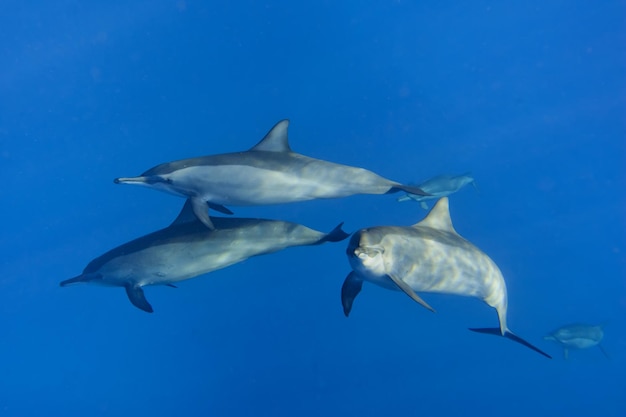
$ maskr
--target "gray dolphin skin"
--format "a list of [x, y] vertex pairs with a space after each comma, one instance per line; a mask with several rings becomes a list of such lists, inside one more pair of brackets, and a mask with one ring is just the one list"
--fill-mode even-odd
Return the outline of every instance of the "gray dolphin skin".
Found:
[[169, 285], [229, 266], [253, 256], [272, 253], [289, 247], [321, 244], [325, 242], [338, 242], [350, 236], [341, 229], [343, 223], [327, 234], [309, 228], [295, 223], [271, 220], [235, 218], [212, 218], [218, 228], [214, 230], [207, 229], [194, 215], [191, 202], [187, 201], [177, 219], [166, 228], [139, 238], [115, 248], [90, 262], [80, 276], [60, 282], [61, 286], [79, 283], [85, 283], [124, 287], [131, 303], [143, 311], [154, 312], [145, 297], [143, 287], [149, 285]]
[[567, 325], [559, 328], [544, 337], [544, 340], [552, 341], [562, 346], [564, 350], [564, 356], [567, 361], [570, 349], [586, 349], [597, 345], [604, 355], [608, 358], [610, 357], [600, 343], [604, 334], [602, 325], [592, 325], [576, 323]]
[[401, 290], [414, 300], [429, 310], [434, 311], [417, 293], [422, 292], [431, 292], [475, 297], [482, 300], [497, 311], [500, 326], [496, 328], [485, 328], [469, 329], [477, 332], [503, 336], [519, 343], [549, 358], [549, 355], [512, 333], [507, 326], [507, 292], [504, 279], [497, 265], [484, 253], [457, 233], [453, 227], [449, 212], [448, 200], [445, 196], [437, 202], [425, 219], [410, 227], [381, 226], [362, 229], [354, 233], [347, 249], [347, 255], [353, 270], [346, 278], [342, 287], [341, 298], [345, 316], [349, 315], [355, 298], [361, 290], [363, 281], [368, 281], [388, 289]]
[[427, 211], [428, 207], [426, 201], [431, 200], [435, 200], [455, 193], [465, 186], [471, 183], [477, 191], [477, 187], [474, 178], [468, 173], [456, 176], [450, 175], [442, 175], [430, 178], [416, 186], [429, 195], [420, 195], [408, 193], [398, 198], [397, 201], [401, 202], [413, 200], [419, 202], [421, 207]]
[[191, 200], [195, 216], [209, 228], [213, 228], [208, 212], [208, 207], [229, 214], [233, 213], [225, 206], [245, 206], [279, 204], [318, 199], [336, 198], [360, 194], [383, 194], [403, 191], [418, 195], [426, 195], [421, 189], [391, 181], [365, 169], [338, 164], [312, 158], [293, 152], [288, 141], [289, 120], [282, 120], [275, 125], [260, 142], [248, 151], [192, 158], [162, 164], [154, 167], [137, 177], [115, 179], [114, 183], [137, 184], [171, 193]]

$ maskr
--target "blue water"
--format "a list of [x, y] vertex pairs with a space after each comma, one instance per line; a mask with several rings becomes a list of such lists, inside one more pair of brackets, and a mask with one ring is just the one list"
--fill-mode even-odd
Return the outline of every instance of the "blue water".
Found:
[[[626, 197], [626, 25], [626, 5], [623, 1], [429, 2], [394, 1], [294, 2], [107, 1], [99, 2], [6, 0], [0, 18], [0, 188], [3, 218], [0, 245], [0, 416], [8, 416], [518, 416], [626, 416]], [[256, 143], [274, 123], [289, 117], [291, 147], [304, 155], [369, 169], [397, 181], [416, 182], [438, 174], [472, 172], [480, 191], [467, 187], [451, 197], [451, 216], [458, 232], [489, 254], [502, 269], [509, 288], [509, 327], [555, 357], [552, 361], [508, 340], [468, 332], [467, 327], [496, 327], [496, 311], [477, 300], [451, 296], [421, 294], [438, 312], [431, 314], [405, 296], [366, 283], [348, 320], [342, 314], [339, 291], [350, 268], [345, 255], [346, 242], [287, 249], [169, 287], [145, 288], [156, 313], [147, 314], [130, 305], [122, 289], [91, 286], [59, 288], [59, 281], [78, 275], [89, 261], [117, 245], [166, 226], [178, 212], [184, 200], [151, 190], [112, 184], [113, 177], [137, 175], [160, 162], [194, 156], [246, 150]], [[417, 203], [397, 203], [394, 196], [355, 196], [349, 198], [264, 207], [231, 207], [237, 215], [294, 221], [325, 232], [343, 220], [348, 231], [375, 225], [412, 225], [426, 214]], [[606, 323], [603, 345], [612, 357], [608, 361], [597, 348], [572, 352], [566, 362], [559, 347], [541, 339], [558, 325], [580, 322]]]

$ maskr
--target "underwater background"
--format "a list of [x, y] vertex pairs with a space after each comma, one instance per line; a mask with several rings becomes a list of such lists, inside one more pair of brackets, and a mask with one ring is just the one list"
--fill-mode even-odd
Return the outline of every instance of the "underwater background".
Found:
[[[626, 416], [626, 43], [626, 2], [544, 1], [509, 2], [387, 1], [115, 1], [102, 2], [5, 0], [0, 18], [0, 163], [3, 228], [0, 245], [0, 416], [457, 416], [475, 414], [486, 416]], [[132, 307], [122, 289], [87, 285], [60, 289], [59, 281], [79, 275], [89, 261], [116, 246], [166, 226], [174, 219], [185, 200], [149, 190], [113, 184], [114, 177], [136, 175], [159, 163], [189, 157], [247, 150], [282, 118], [289, 118], [291, 149], [307, 156], [369, 169], [395, 181], [417, 183], [434, 175], [472, 173], [479, 191], [468, 186], [450, 197], [451, 218], [458, 232], [487, 253], [500, 266], [509, 288], [509, 328], [554, 357], [551, 361], [509, 340], [468, 332], [467, 327], [496, 327], [496, 311], [476, 299], [423, 293], [422, 297], [438, 311], [433, 315], [402, 294], [366, 283], [348, 319], [342, 313], [339, 290], [350, 269], [345, 253], [347, 241], [319, 246], [290, 248], [180, 283], [176, 289], [155, 285], [144, 290], [156, 311], [151, 315]], [[343, 220], [349, 233], [371, 225], [413, 225], [428, 213], [415, 202], [397, 203], [398, 195], [362, 196], [262, 207], [231, 207], [237, 216], [288, 220], [328, 232]], [[596, 348], [571, 352], [565, 361], [561, 348], [542, 337], [559, 326], [578, 322], [604, 325], [606, 357]]]

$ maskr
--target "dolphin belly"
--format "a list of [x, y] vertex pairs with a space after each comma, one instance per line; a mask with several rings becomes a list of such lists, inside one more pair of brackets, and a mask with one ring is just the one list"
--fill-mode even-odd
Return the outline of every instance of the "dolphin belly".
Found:
[[204, 200], [223, 205], [245, 206], [278, 204], [311, 200], [336, 198], [359, 194], [385, 194], [395, 184], [364, 169], [341, 166], [320, 161], [315, 161], [302, 168], [296, 169], [271, 169], [249, 165], [194, 166], [181, 169], [169, 174], [168, 178], [181, 195], [197, 196]]
[[428, 238], [418, 230], [409, 230], [401, 235], [389, 234], [383, 239], [383, 247], [388, 248], [383, 255], [389, 272], [402, 279], [416, 292], [432, 292], [476, 297], [483, 300], [493, 308], [501, 308], [506, 294], [506, 289], [503, 277], [494, 262], [482, 252], [464, 242], [460, 246]]

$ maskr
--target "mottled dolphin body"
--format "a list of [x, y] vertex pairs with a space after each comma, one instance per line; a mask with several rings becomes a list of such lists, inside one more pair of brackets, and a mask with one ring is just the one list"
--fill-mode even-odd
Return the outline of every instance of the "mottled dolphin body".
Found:
[[425, 201], [438, 199], [442, 197], [448, 196], [458, 191], [465, 186], [470, 183], [477, 189], [474, 178], [468, 173], [456, 176], [450, 175], [442, 175], [430, 178], [417, 185], [417, 187], [430, 195], [421, 195], [408, 193], [398, 198], [397, 201], [402, 202], [412, 200], [419, 202], [421, 207], [426, 210], [429, 209]]
[[140, 309], [149, 312], [154, 311], [144, 296], [143, 287], [149, 285], [169, 285], [229, 266], [253, 256], [272, 253], [293, 246], [316, 245], [326, 242], [334, 242], [342, 240], [350, 236], [341, 229], [341, 224], [328, 234], [323, 233], [295, 223], [271, 220], [236, 218], [212, 218], [219, 229], [210, 230], [197, 220], [188, 201], [177, 218], [169, 227], [147, 235], [122, 245], [106, 253], [90, 262], [80, 276], [60, 282], [61, 287], [76, 283], [89, 283], [110, 286], [124, 287], [131, 303]]
[[570, 349], [586, 349], [594, 346], [598, 346], [604, 355], [608, 358], [609, 356], [600, 343], [603, 338], [603, 325], [592, 325], [576, 323], [567, 325], [559, 328], [544, 337], [544, 340], [552, 341], [562, 346], [564, 350], [564, 358], [568, 359]]
[[248, 151], [192, 158], [162, 164], [150, 169], [137, 177], [115, 179], [115, 183], [137, 184], [164, 191], [190, 199], [196, 217], [209, 228], [213, 228], [208, 212], [209, 207], [225, 213], [232, 214], [225, 206], [245, 206], [279, 204], [316, 199], [338, 198], [358, 194], [382, 194], [404, 191], [419, 195], [427, 194], [417, 187], [407, 186], [387, 179], [365, 169], [338, 164], [312, 158], [293, 152], [288, 141], [288, 120], [282, 120], [275, 125], [260, 142]]
[[511, 332], [507, 324], [507, 293], [505, 281], [497, 265], [485, 253], [456, 233], [451, 221], [448, 205], [448, 199], [444, 197], [439, 200], [425, 219], [410, 227], [382, 226], [361, 229], [353, 234], [347, 250], [347, 254], [353, 270], [347, 277], [343, 285], [341, 295], [344, 314], [349, 315], [355, 298], [361, 290], [363, 281], [368, 281], [388, 289], [400, 290], [429, 310], [434, 311], [417, 293], [422, 292], [431, 292], [476, 297], [496, 309], [500, 326], [496, 328], [469, 329], [478, 332], [503, 336], [522, 344], [549, 358], [550, 356]]

